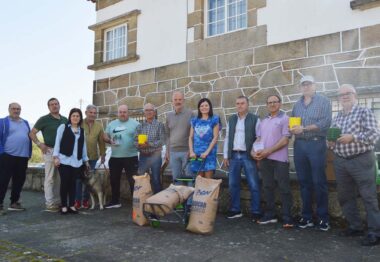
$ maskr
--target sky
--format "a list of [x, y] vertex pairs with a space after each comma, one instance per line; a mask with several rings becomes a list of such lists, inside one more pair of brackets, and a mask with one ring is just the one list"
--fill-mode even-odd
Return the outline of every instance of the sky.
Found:
[[47, 100], [52, 97], [57, 97], [61, 105], [61, 114], [67, 117], [71, 108], [79, 106], [82, 99], [82, 109], [85, 109], [86, 105], [92, 103], [92, 82], [94, 78], [93, 71], [88, 70], [87, 66], [93, 63], [94, 33], [87, 27], [95, 23], [95, 4], [85, 0], [13, 0], [2, 2], [0, 8], [0, 33], [1, 37], [0, 46], [0, 118], [7, 116], [9, 103], [17, 102], [22, 106], [21, 117], [32, 123], [36, 122], [39, 117], [48, 113]]

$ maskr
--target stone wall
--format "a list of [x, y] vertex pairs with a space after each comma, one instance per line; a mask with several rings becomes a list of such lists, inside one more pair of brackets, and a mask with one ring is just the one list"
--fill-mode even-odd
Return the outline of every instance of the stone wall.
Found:
[[[187, 46], [188, 60], [182, 63], [165, 66], [94, 81], [93, 90], [93, 103], [99, 107], [99, 118], [105, 125], [115, 113], [118, 105], [127, 104], [130, 109], [142, 108], [145, 103], [153, 103], [157, 108], [159, 121], [164, 121], [166, 113], [172, 110], [171, 99], [173, 90], [179, 90], [185, 93], [186, 103], [191, 109], [195, 109], [200, 98], [207, 97], [213, 102], [214, 112], [220, 116], [224, 127], [229, 116], [235, 112], [235, 98], [240, 95], [246, 95], [252, 104], [250, 110], [262, 116], [266, 113], [266, 97], [270, 94], [277, 94], [283, 97], [283, 110], [289, 113], [295, 101], [301, 96], [298, 84], [302, 75], [310, 74], [314, 76], [317, 82], [318, 91], [334, 97], [339, 84], [350, 83], [358, 87], [358, 92], [370, 97], [380, 97], [380, 29], [380, 24], [342, 32], [290, 42], [266, 46], [266, 26], [257, 26], [220, 36], [199, 40]], [[223, 128], [218, 147], [220, 165], [222, 162], [222, 145], [224, 134]]]

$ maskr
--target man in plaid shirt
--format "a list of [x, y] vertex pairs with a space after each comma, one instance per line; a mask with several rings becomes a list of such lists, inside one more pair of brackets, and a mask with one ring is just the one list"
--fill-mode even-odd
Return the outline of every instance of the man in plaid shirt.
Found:
[[[165, 142], [165, 129], [163, 123], [159, 122], [155, 117], [156, 114], [154, 105], [149, 103], [144, 106], [144, 113], [146, 120], [142, 123], [136, 128], [135, 141], [135, 145], [138, 149], [140, 153], [139, 158], [139, 163], [138, 174], [142, 175], [150, 169], [151, 169], [151, 180], [154, 193], [160, 192], [161, 190], [160, 172], [162, 161], [161, 155], [162, 147]], [[138, 144], [138, 136], [142, 134], [148, 135], [147, 141], [143, 144]]]
[[380, 244], [380, 214], [377, 197], [375, 178], [375, 163], [376, 159], [373, 151], [375, 143], [380, 136], [380, 132], [377, 122], [373, 113], [367, 108], [360, 107], [357, 103], [357, 97], [356, 92], [353, 86], [345, 84], [341, 86], [338, 92], [340, 103], [343, 109], [334, 119], [332, 123], [332, 127], [340, 128], [342, 135], [334, 142], [328, 142], [330, 148], [333, 148], [335, 156], [334, 166], [337, 183], [338, 198], [344, 214], [350, 226], [340, 234], [343, 236], [356, 236], [363, 235], [363, 227], [356, 201], [357, 188], [362, 198], [367, 214], [368, 233], [367, 237], [362, 240], [362, 245], [369, 246]]

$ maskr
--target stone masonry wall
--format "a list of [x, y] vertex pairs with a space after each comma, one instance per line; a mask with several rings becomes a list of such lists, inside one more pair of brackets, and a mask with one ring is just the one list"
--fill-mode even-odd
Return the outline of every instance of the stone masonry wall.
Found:
[[[301, 96], [298, 84], [302, 75], [313, 75], [317, 83], [318, 91], [330, 96], [334, 96], [339, 85], [349, 82], [358, 88], [358, 92], [373, 97], [380, 97], [380, 24], [372, 26], [364, 27], [342, 32], [268, 46], [266, 44], [266, 26], [256, 26], [243, 30], [215, 37], [195, 41], [187, 46], [188, 60], [182, 63], [165, 66], [94, 81], [93, 88], [93, 103], [99, 107], [99, 118], [105, 126], [110, 118], [116, 114], [118, 104], [127, 104], [130, 109], [142, 108], [145, 103], [153, 103], [157, 108], [159, 121], [164, 121], [166, 113], [172, 110], [171, 99], [173, 90], [179, 90], [185, 93], [186, 105], [194, 111], [200, 98], [207, 97], [212, 101], [215, 113], [220, 116], [224, 127], [229, 116], [235, 112], [235, 98], [240, 95], [244, 95], [248, 97], [251, 103], [250, 110], [262, 116], [266, 113], [266, 97], [271, 94], [277, 94], [283, 97], [283, 110], [289, 113], [295, 101]], [[222, 164], [222, 144], [226, 129], [222, 129], [218, 146], [218, 160]]]

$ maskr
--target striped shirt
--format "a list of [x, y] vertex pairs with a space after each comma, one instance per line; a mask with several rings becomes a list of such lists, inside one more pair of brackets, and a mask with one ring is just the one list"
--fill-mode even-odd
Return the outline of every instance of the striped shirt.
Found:
[[301, 125], [304, 127], [315, 124], [320, 130], [314, 131], [308, 131], [294, 136], [297, 138], [309, 138], [318, 136], [319, 137], [326, 137], [328, 128], [330, 127], [331, 122], [331, 118], [332, 113], [330, 101], [326, 97], [316, 94], [312, 98], [311, 102], [307, 105], [305, 105], [303, 95], [295, 104], [292, 111], [292, 117], [301, 117]]
[[380, 131], [376, 120], [374, 115], [370, 109], [354, 105], [351, 111], [347, 115], [342, 111], [335, 117], [332, 123], [332, 127], [336, 127], [341, 129], [341, 134], [352, 134], [354, 138], [353, 142], [346, 144], [336, 143], [334, 150], [336, 154], [342, 157], [348, 157], [353, 156], [373, 150], [376, 142], [380, 136]]
[[137, 148], [138, 142], [138, 135], [141, 134], [146, 134], [148, 137], [148, 143], [149, 147], [139, 149], [140, 152], [147, 154], [149, 154], [159, 150], [160, 152], [162, 148], [162, 147], [165, 143], [165, 129], [164, 124], [155, 119], [150, 123], [146, 121], [145, 121], [139, 125], [136, 129], [135, 140], [135, 144]]

